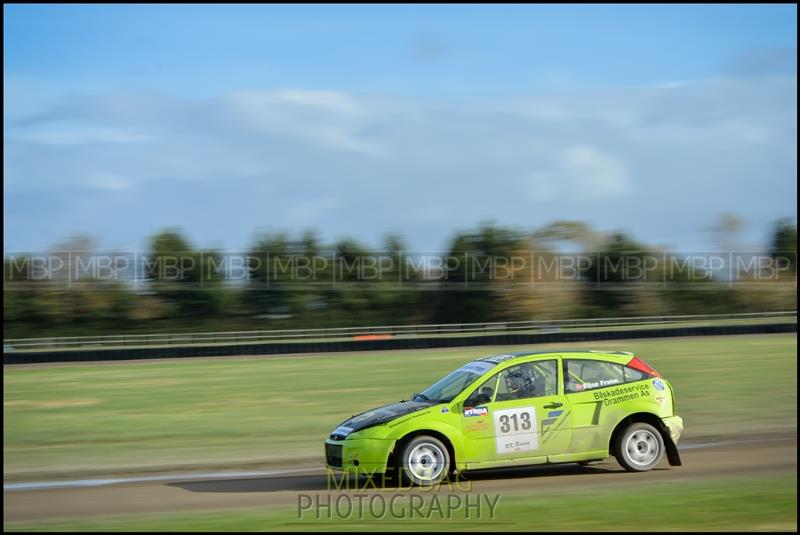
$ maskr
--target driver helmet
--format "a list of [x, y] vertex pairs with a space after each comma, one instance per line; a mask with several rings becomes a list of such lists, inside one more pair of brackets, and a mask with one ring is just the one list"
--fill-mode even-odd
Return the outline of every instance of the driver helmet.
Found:
[[529, 393], [533, 391], [534, 383], [534, 378], [526, 374], [521, 369], [517, 369], [510, 372], [505, 379], [507, 388], [510, 393], [516, 393], [520, 392], [525, 393]]

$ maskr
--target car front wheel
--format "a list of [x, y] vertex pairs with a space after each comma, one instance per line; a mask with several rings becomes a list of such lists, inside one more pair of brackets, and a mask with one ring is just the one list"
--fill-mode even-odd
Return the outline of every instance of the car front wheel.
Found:
[[441, 482], [449, 473], [451, 462], [447, 447], [437, 438], [423, 435], [415, 437], [404, 446], [400, 459], [400, 471], [412, 483], [421, 486], [429, 486]]
[[620, 435], [617, 441], [615, 456], [620, 464], [628, 471], [648, 471], [655, 467], [660, 461], [663, 456], [665, 448], [662, 436], [656, 428], [649, 424], [642, 422], [635, 422], [627, 427]]

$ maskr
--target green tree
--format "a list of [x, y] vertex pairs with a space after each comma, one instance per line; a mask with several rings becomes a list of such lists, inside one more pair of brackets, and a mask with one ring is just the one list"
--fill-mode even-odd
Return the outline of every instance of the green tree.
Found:
[[173, 307], [178, 315], [192, 317], [212, 316], [219, 312], [222, 301], [222, 287], [220, 283], [224, 277], [222, 258], [216, 251], [194, 250], [177, 229], [168, 229], [155, 235], [151, 239], [150, 254], [147, 259], [147, 272], [152, 288], [160, 298]]
[[775, 225], [771, 242], [770, 252], [773, 258], [787, 259], [791, 272], [796, 274], [797, 268], [797, 227], [787, 217], [778, 221]]
[[484, 223], [476, 232], [466, 232], [456, 235], [450, 247], [444, 265], [444, 277], [436, 294], [434, 319], [436, 323], [465, 323], [486, 322], [507, 319], [503, 310], [498, 306], [497, 293], [502, 287], [496, 279], [496, 266], [507, 265], [508, 260], [522, 247], [526, 237], [522, 232]]
[[592, 316], [634, 315], [640, 313], [648, 313], [640, 305], [639, 300], [642, 295], [641, 290], [647, 288], [648, 280], [653, 275], [647, 267], [653, 256], [648, 249], [631, 238], [621, 233], [614, 233], [598, 251], [586, 254], [587, 263], [582, 267], [581, 272], [587, 283], [584, 288], [583, 300], [587, 307], [587, 315]]

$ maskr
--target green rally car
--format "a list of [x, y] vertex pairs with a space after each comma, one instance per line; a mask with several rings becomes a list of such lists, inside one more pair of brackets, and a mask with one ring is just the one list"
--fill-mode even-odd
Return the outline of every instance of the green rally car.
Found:
[[398, 473], [414, 484], [428, 485], [440, 482], [449, 475], [483, 468], [602, 460], [612, 454], [627, 471], [646, 471], [656, 466], [665, 454], [671, 466], [681, 465], [677, 443], [683, 429], [682, 419], [675, 414], [673, 390], [668, 381], [632, 353], [596, 351], [550, 351], [494, 355], [467, 363], [408, 400], [390, 404], [354, 416], [338, 426], [325, 441], [326, 463], [332, 469], [355, 473]]

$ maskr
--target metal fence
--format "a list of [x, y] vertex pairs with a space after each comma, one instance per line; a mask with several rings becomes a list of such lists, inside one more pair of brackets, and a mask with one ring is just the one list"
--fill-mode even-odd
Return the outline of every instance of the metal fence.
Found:
[[754, 320], [765, 321], [772, 320], [796, 322], [797, 310], [776, 312], [702, 315], [660, 316], [555, 320], [536, 320], [511, 322], [357, 327], [229, 332], [126, 335], [13, 339], [4, 339], [4, 352], [27, 350], [97, 349], [127, 347], [187, 346], [201, 344], [233, 344], [240, 343], [324, 340], [373, 339], [377, 337], [406, 338], [430, 336], [462, 335], [466, 336], [520, 332], [541, 333], [550, 333], [564, 330], [676, 324], [691, 325], [737, 323]]
[[747, 323], [746, 319], [744, 323], [692, 326], [682, 323], [656, 327], [636, 326], [607, 329], [585, 330], [581, 329], [542, 333], [518, 332], [474, 335], [398, 337], [386, 339], [336, 339], [313, 341], [289, 341], [210, 345], [206, 344], [140, 347], [126, 347], [91, 349], [37, 350], [5, 352], [3, 356], [3, 365], [63, 362], [93, 362], [170, 358], [286, 355], [306, 353], [329, 353], [334, 356], [343, 352], [368, 351], [385, 351], [513, 345], [518, 347], [547, 343], [585, 343], [596, 341], [673, 337], [797, 333], [797, 321]]

